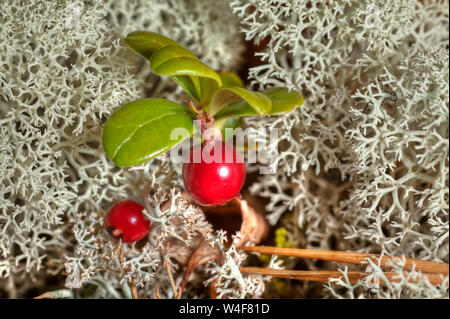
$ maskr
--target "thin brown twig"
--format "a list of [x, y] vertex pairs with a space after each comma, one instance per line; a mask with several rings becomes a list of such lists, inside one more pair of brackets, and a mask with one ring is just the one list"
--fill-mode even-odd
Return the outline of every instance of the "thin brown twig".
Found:
[[136, 285], [133, 279], [128, 280], [130, 281], [132, 295], [133, 299], [139, 299], [139, 296], [138, 291]]
[[159, 286], [156, 286], [155, 290], [155, 294], [157, 299], [162, 299], [159, 291]]
[[118, 256], [121, 268], [125, 271], [129, 271], [128, 270], [124, 264], [124, 249], [122, 244], [119, 251], [119, 256]]
[[178, 292], [176, 298], [177, 299], [181, 299], [182, 294], [183, 290], [181, 286], [178, 287]]
[[118, 243], [116, 246], [113, 250], [113, 252], [112, 250], [113, 255], [117, 254], [118, 250], [122, 247], [122, 240], [120, 237]]
[[[289, 279], [310, 281], [323, 282], [328, 282], [330, 278], [339, 278], [344, 276], [340, 271], [320, 271], [312, 270], [314, 271], [306, 270], [287, 270], [273, 269], [254, 267], [240, 267], [240, 271], [243, 273], [254, 274], [258, 274]], [[368, 275], [360, 271], [347, 271], [347, 277], [352, 284], [356, 283], [361, 279]], [[442, 285], [444, 281], [441, 275], [435, 274], [421, 274], [428, 279], [431, 284], [436, 285]], [[396, 282], [400, 281], [399, 274], [395, 272], [383, 272], [384, 276], [391, 282]], [[409, 278], [409, 282], [414, 282], [414, 278]], [[381, 286], [385, 284], [381, 279], [380, 281]], [[445, 285], [448, 286], [448, 280]]]
[[164, 257], [164, 261], [168, 275], [170, 284], [173, 291], [174, 297], [178, 295], [177, 289], [174, 281], [171, 269], [171, 267], [166, 257]]
[[[248, 246], [241, 248], [248, 252], [256, 252], [266, 254], [271, 254], [296, 257], [329, 261], [356, 264], [367, 263], [367, 258], [380, 258], [380, 266], [384, 268], [393, 268], [395, 262], [401, 260], [401, 257], [385, 256], [367, 253], [344, 252], [340, 251], [332, 251], [308, 249], [284, 248], [264, 246]], [[405, 258], [405, 265], [402, 267], [406, 270], [410, 270], [414, 268], [416, 271], [420, 271], [424, 273], [442, 274], [447, 275], [449, 274], [449, 265], [444, 263], [440, 263], [415, 259], [409, 258]]]
[[[118, 256], [120, 265], [122, 269], [126, 272], [128, 272], [129, 271], [127, 267], [124, 264], [124, 248], [122, 243], [122, 239], [119, 239], [119, 241], [118, 246], [117, 246], [114, 248], [113, 253], [117, 253], [117, 249], [119, 249], [119, 254]], [[129, 283], [131, 286], [132, 299], [139, 299], [139, 296], [136, 284], [132, 278], [129, 279]]]
[[216, 286], [217, 285], [219, 280], [217, 279], [213, 281], [210, 284], [210, 298], [214, 299], [218, 299], [218, 295], [217, 291]]

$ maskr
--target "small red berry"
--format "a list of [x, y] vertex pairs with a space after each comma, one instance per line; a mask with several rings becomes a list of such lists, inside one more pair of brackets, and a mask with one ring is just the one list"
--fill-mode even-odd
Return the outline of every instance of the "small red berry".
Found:
[[127, 243], [139, 241], [146, 236], [150, 229], [150, 223], [143, 214], [144, 206], [132, 200], [126, 200], [118, 203], [113, 206], [107, 215], [105, 222], [112, 236], [117, 238], [121, 237], [123, 241]]
[[184, 184], [187, 191], [196, 202], [205, 206], [214, 206], [224, 204], [239, 195], [239, 193], [244, 184], [246, 172], [244, 161], [240, 153], [230, 144], [220, 141], [211, 141], [198, 146], [193, 147], [190, 152], [189, 157], [185, 162], [182, 168]]

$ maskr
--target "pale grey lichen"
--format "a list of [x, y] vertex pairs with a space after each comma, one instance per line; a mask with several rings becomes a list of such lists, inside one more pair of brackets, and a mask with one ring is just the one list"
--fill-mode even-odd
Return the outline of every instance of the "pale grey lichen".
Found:
[[[99, 212], [109, 208], [112, 202], [127, 197], [137, 197], [135, 184], [140, 180], [137, 174], [116, 167], [104, 154], [101, 144], [102, 123], [120, 106], [135, 99], [147, 96], [167, 97], [177, 99], [182, 97], [170, 80], [150, 75], [146, 63], [123, 45], [121, 39], [126, 33], [137, 30], [161, 32], [180, 41], [216, 68], [235, 68], [239, 62], [239, 55], [235, 55], [242, 47], [237, 28], [229, 27], [237, 22], [226, 5], [221, 5], [220, 15], [215, 9], [218, 4], [208, 0], [189, 3], [182, 1], [63, 0], [53, 1], [36, 0], [32, 1], [1, 1], [0, 6], [0, 22], [2, 33], [0, 44], [0, 226], [0, 274], [3, 279], [0, 284], [1, 291], [13, 297], [23, 295], [32, 285], [41, 286], [47, 272], [54, 275], [64, 269], [63, 256], [72, 254], [73, 244], [70, 238], [93, 227], [86, 221], [87, 229], [83, 229], [86, 212]], [[90, 277], [93, 273], [88, 269], [85, 276]], [[72, 231], [71, 225], [79, 226]], [[75, 242], [82, 237], [74, 237]]]
[[367, 263], [363, 278], [354, 283], [351, 282], [348, 276], [348, 267], [339, 270], [342, 274], [342, 278], [333, 278], [327, 283], [326, 287], [335, 298], [356, 298], [360, 299], [365, 298], [372, 298], [395, 299], [405, 298], [424, 299], [438, 299], [449, 298], [449, 291], [448, 289], [449, 277], [441, 275], [442, 282], [439, 284], [432, 284], [424, 274], [414, 269], [404, 271], [405, 260], [404, 258], [390, 264], [394, 267], [390, 270], [394, 275], [392, 281], [386, 277], [380, 264], [381, 258], [373, 260], [368, 258]]
[[[65, 269], [67, 273], [66, 286], [72, 289], [84, 287], [90, 284], [98, 287], [97, 296], [112, 298], [131, 298], [131, 287], [132, 283], [137, 286], [140, 298], [145, 297], [155, 298], [159, 296], [166, 298], [175, 298], [171, 285], [171, 280], [167, 269], [168, 265], [171, 270], [173, 281], [179, 286], [183, 278], [183, 273], [180, 268], [184, 267], [201, 240], [214, 233], [211, 224], [206, 220], [202, 210], [190, 203], [181, 196], [180, 187], [168, 160], [163, 157], [139, 167], [133, 168], [131, 173], [136, 175], [142, 183], [137, 183], [136, 193], [141, 196], [138, 200], [144, 203], [145, 209], [144, 213], [151, 222], [151, 230], [144, 245], [134, 244], [124, 244], [123, 257], [120, 257], [120, 243], [109, 235], [104, 224], [105, 211], [94, 212], [77, 217], [73, 222], [76, 245], [74, 253], [65, 256]], [[184, 297], [195, 297], [189, 294], [185, 292]]]
[[[211, 285], [219, 299], [228, 298], [258, 298], [265, 292], [265, 281], [270, 280], [269, 276], [242, 274], [239, 268], [247, 258], [246, 254], [238, 249], [239, 244], [242, 240], [243, 236], [239, 231], [231, 236], [232, 242], [226, 247], [227, 237], [226, 232], [222, 230], [218, 230], [213, 234], [208, 234], [206, 238], [210, 245], [219, 248], [221, 253], [220, 259], [211, 261], [208, 263], [205, 270], [208, 275], [208, 279], [203, 283], [206, 285]], [[279, 262], [276, 258], [272, 258], [268, 266], [269, 268], [278, 269], [282, 268]]]
[[[399, 1], [394, 3], [382, 0], [311, 2], [291, 0], [259, 1], [232, 0], [230, 5], [243, 24], [241, 30], [247, 39], [263, 44], [263, 51], [257, 53], [262, 63], [249, 71], [252, 84], [258, 87], [285, 85], [305, 94], [305, 103], [301, 108], [285, 116], [277, 118], [249, 119], [246, 124], [255, 128], [278, 128], [279, 142], [267, 146], [280, 153], [271, 163], [276, 174], [263, 176], [250, 188], [254, 193], [269, 199], [268, 218], [272, 225], [280, 223], [290, 230], [289, 238], [300, 247], [376, 252], [448, 262], [449, 146], [448, 22], [448, 1]], [[305, 261], [310, 268], [315, 269], [315, 262]], [[301, 229], [293, 229], [293, 221]]]
[[[61, 269], [61, 256], [70, 244], [63, 234], [66, 227], [64, 218], [69, 214], [77, 214], [80, 209], [98, 207], [103, 201], [125, 195], [125, 186], [117, 184], [124, 177], [103, 155], [100, 145], [101, 122], [104, 115], [108, 115], [119, 105], [139, 96], [137, 80], [133, 78], [130, 66], [121, 54], [123, 50], [117, 38], [111, 33], [105, 20], [106, 12], [99, 2], [87, 3], [75, 26], [70, 23], [71, 13], [63, 2], [34, 1], [7, 1], [0, 4], [3, 40], [0, 44], [0, 98], [2, 102], [1, 136], [2, 140], [1, 171], [0, 250], [3, 262], [9, 263], [14, 270], [10, 275], [19, 278], [21, 272], [39, 271], [45, 261], [51, 270], [55, 267]], [[53, 257], [59, 258], [59, 265], [49, 266]]]
[[[276, 174], [263, 176], [250, 188], [255, 194], [269, 198], [268, 219], [272, 225], [285, 225], [288, 240], [300, 247], [376, 252], [448, 262], [448, 208], [449, 186], [448, 99], [448, 0], [404, 0], [393, 3], [385, 0], [308, 2], [297, 0], [212, 1], [154, 0], [0, 1], [0, 22], [2, 33], [0, 45], [0, 288], [10, 297], [24, 296], [29, 289], [45, 286], [46, 277], [68, 272], [66, 285], [71, 288], [98, 285], [94, 297], [131, 297], [130, 279], [138, 285], [143, 297], [155, 297], [157, 285], [162, 297], [175, 298], [164, 262], [177, 271], [201, 236], [217, 240], [203, 214], [180, 198], [179, 167], [171, 167], [162, 157], [135, 170], [120, 169], [107, 159], [101, 147], [102, 124], [115, 109], [132, 100], [147, 96], [168, 98], [185, 102], [186, 96], [167, 79], [151, 76], [146, 62], [124, 47], [121, 40], [128, 32], [139, 30], [159, 32], [178, 41], [215, 69], [237, 70], [244, 50], [237, 30], [240, 22], [244, 38], [263, 44], [262, 52], [257, 53], [263, 63], [250, 69], [251, 86], [287, 86], [305, 95], [305, 105], [284, 117], [251, 119], [245, 124], [257, 128], [279, 128], [279, 143], [266, 144], [268, 154], [280, 154], [270, 163]], [[145, 246], [125, 246], [124, 256], [127, 272], [118, 263], [116, 244], [102, 228], [102, 217], [113, 202], [127, 197], [143, 201], [154, 227]], [[210, 262], [208, 275], [219, 282], [219, 295], [231, 297], [254, 297], [263, 294], [265, 276], [244, 276], [235, 270], [245, 259], [232, 247], [223, 250], [225, 263]], [[401, 279], [401, 284], [376, 290], [362, 281], [353, 295], [324, 289], [323, 296], [360, 296], [369, 292], [373, 297], [448, 297], [448, 290], [432, 287], [422, 280], [413, 286]], [[304, 261], [310, 269], [318, 269], [316, 261]], [[196, 297], [198, 292], [188, 288], [184, 295]], [[354, 291], [344, 278], [337, 283]], [[175, 274], [176, 285], [180, 284], [183, 276]]]
[[125, 1], [117, 0], [106, 0], [109, 11], [108, 18], [114, 28], [116, 28], [121, 36], [137, 30], [151, 30], [173, 39], [182, 45], [188, 47], [206, 63], [214, 69], [220, 69], [235, 70], [241, 60], [241, 54], [243, 50], [242, 41], [237, 32], [238, 19], [232, 13], [226, 1], [203, 0], [199, 1], [193, 0], [154, 0], [150, 1], [140, 0]]

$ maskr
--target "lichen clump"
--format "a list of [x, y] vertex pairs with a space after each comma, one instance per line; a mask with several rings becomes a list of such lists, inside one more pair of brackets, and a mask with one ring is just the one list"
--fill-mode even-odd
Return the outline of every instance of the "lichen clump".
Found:
[[[276, 174], [263, 176], [251, 188], [253, 193], [268, 198], [269, 222], [285, 224], [289, 232], [288, 237], [299, 247], [375, 252], [448, 262], [449, 151], [448, 10], [448, 1], [336, 1], [312, 4], [304, 1], [273, 1], [269, 2], [233, 0], [231, 6], [243, 23], [242, 31], [246, 39], [263, 43], [264, 49], [259, 54], [262, 64], [250, 69], [251, 83], [259, 86], [284, 84], [306, 95], [303, 107], [282, 118], [272, 119], [251, 119], [247, 123], [255, 129], [273, 127], [279, 128], [280, 154], [273, 162]], [[370, 296], [418, 296], [403, 282], [396, 289], [405, 293], [376, 292]], [[435, 290], [424, 285], [419, 288], [422, 296], [435, 296]], [[364, 297], [371, 288], [363, 284], [353, 296]], [[315, 268], [314, 262], [307, 262], [310, 267]]]
[[[0, 296], [25, 296], [32, 287], [45, 287], [45, 278], [59, 274], [63, 270], [80, 274], [82, 269], [64, 267], [64, 256], [74, 256], [74, 243], [83, 240], [76, 232], [91, 232], [100, 217], [90, 214], [109, 208], [113, 202], [131, 196], [138, 197], [135, 187], [142, 175], [116, 168], [105, 156], [101, 144], [101, 134], [104, 121], [114, 111], [123, 104], [145, 96], [182, 98], [169, 79], [161, 79], [149, 74], [143, 63], [121, 44], [122, 35], [138, 29], [146, 29], [165, 34], [185, 44], [213, 67], [233, 69], [238, 63], [242, 46], [237, 27], [229, 27], [236, 21], [226, 3], [222, 5], [211, 1], [126, 1], [116, 0], [98, 1], [38, 1], [1, 1], [0, 6], [0, 21], [2, 32], [0, 44], [0, 192], [0, 278], [9, 280], [0, 280]], [[99, 244], [104, 239], [100, 237], [94, 240]], [[100, 259], [92, 264], [100, 266]]]
[[[416, 1], [357, 0], [310, 2], [297, 0], [258, 1], [164, 0], [6, 1], [0, 2], [0, 116], [0, 297], [24, 297], [35, 288], [45, 291], [48, 277], [63, 278], [54, 296], [131, 298], [130, 282], [136, 284], [142, 297], [175, 298], [166, 266], [174, 271], [176, 286], [183, 280], [179, 268], [200, 238], [222, 249], [223, 261], [214, 261], [192, 274], [182, 296], [189, 297], [209, 297], [205, 284], [217, 284], [216, 294], [225, 297], [276, 297], [277, 283], [266, 277], [242, 275], [237, 268], [246, 261], [234, 245], [225, 248], [223, 232], [214, 232], [202, 211], [181, 198], [180, 168], [169, 163], [163, 156], [134, 170], [120, 169], [107, 159], [100, 144], [103, 123], [119, 106], [142, 97], [162, 97], [186, 103], [187, 97], [168, 80], [150, 75], [145, 61], [137, 58], [121, 44], [121, 39], [132, 30], [156, 31], [181, 43], [214, 69], [244, 69], [243, 39], [259, 43], [258, 64], [249, 70], [249, 85], [257, 87], [287, 86], [303, 93], [305, 105], [285, 116], [246, 119], [244, 124], [255, 129], [279, 128], [279, 139], [267, 147], [268, 154], [277, 154], [271, 163], [273, 174], [261, 175], [249, 188], [253, 194], [267, 199], [267, 219], [273, 227], [286, 229], [285, 240], [296, 247], [371, 252], [448, 262], [449, 150], [449, 34], [448, 0]], [[366, 267], [367, 279], [353, 285], [346, 280], [346, 268], [340, 267], [344, 276], [325, 285], [312, 283], [286, 284], [281, 290], [296, 297], [448, 298], [448, 276], [440, 288], [421, 280], [412, 284], [397, 265], [400, 280], [396, 284], [380, 286], [371, 284], [370, 278], [383, 280], [379, 265], [373, 262]], [[153, 227], [146, 245], [125, 245], [122, 265], [115, 242], [102, 226], [105, 211], [115, 202], [130, 197], [145, 203]], [[308, 269], [331, 269], [336, 265], [303, 260]], [[271, 268], [294, 268], [293, 261], [271, 259]], [[250, 172], [266, 165], [261, 163], [247, 167]], [[256, 139], [267, 140], [263, 134]]]

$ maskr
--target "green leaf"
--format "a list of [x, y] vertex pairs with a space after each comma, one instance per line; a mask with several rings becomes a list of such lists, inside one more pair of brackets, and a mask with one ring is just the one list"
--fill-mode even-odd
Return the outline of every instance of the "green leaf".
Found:
[[240, 102], [235, 102], [230, 104], [225, 108], [220, 111], [214, 116], [215, 120], [220, 120], [234, 117], [238, 117], [255, 116], [261, 115], [252, 108], [244, 101], [238, 101]]
[[265, 95], [261, 93], [257, 92], [252, 92], [240, 87], [234, 86], [225, 86], [218, 89], [215, 93], [213, 97], [209, 106], [208, 112], [212, 117], [219, 112], [223, 108], [229, 104], [238, 101], [242, 100], [245, 104], [250, 106], [258, 114], [267, 114], [272, 107], [272, 103], [270, 99]]
[[[198, 102], [203, 105], [208, 103], [214, 91], [222, 84], [220, 76], [214, 71], [195, 57], [187, 56], [187, 52], [183, 52], [186, 56], [181, 56], [181, 52], [179, 48], [167, 47], [156, 51], [151, 60], [151, 66], [155, 74], [171, 76], [177, 83], [181, 85], [186, 92]], [[180, 55], [173, 58], [167, 57], [166, 54], [170, 54], [171, 56]], [[164, 50], [164, 55], [159, 54], [160, 50]], [[174, 48], [177, 52], [171, 52]], [[156, 63], [153, 63], [154, 59], [155, 56]]]
[[211, 80], [207, 78], [199, 78], [200, 82], [201, 99], [199, 100], [199, 104], [203, 106], [208, 105], [214, 93], [218, 88], [219, 86], [216, 82]]
[[221, 85], [221, 80], [218, 74], [213, 70], [203, 63], [197, 59], [185, 57], [181, 57], [179, 58], [171, 59], [160, 65], [158, 65], [155, 69], [152, 65], [152, 70], [156, 73], [160, 75], [165, 75], [169, 76], [178, 75], [186, 75], [191, 76], [204, 77], [209, 78], [216, 81], [219, 86]]
[[179, 44], [175, 41], [156, 33], [143, 31], [136, 31], [127, 35], [124, 41], [130, 48], [144, 57], [149, 60], [154, 52], [159, 49], [166, 46], [178, 45]]
[[267, 95], [272, 101], [272, 108], [268, 114], [269, 115], [275, 115], [283, 113], [287, 113], [291, 111], [295, 108], [303, 104], [303, 96], [298, 92], [293, 90], [289, 91], [289, 89], [285, 88], [270, 88], [272, 89], [267, 89], [262, 92]]
[[[170, 45], [157, 50], [154, 52], [150, 59], [150, 64], [155, 73], [165, 75], [169, 74], [162, 74], [159, 70], [164, 70], [165, 68], [164, 64], [172, 60], [180, 58], [190, 58], [196, 60], [201, 63], [195, 55], [188, 50], [178, 45]], [[201, 90], [200, 83], [198, 77], [194, 77], [183, 75], [171, 75], [170, 77], [180, 85], [190, 96], [194, 98], [196, 102], [200, 102]], [[216, 83], [208, 79], [205, 81]]]
[[[131, 166], [143, 163], [160, 154], [166, 151], [189, 136], [193, 134], [194, 130], [193, 123], [193, 115], [187, 108], [174, 102], [160, 99], [152, 99], [148, 98], [134, 101], [124, 106], [113, 114], [105, 125], [102, 138], [103, 146], [106, 154], [119, 166]], [[185, 136], [170, 136], [175, 128], [180, 128], [185, 129]]]
[[173, 80], [183, 88], [195, 101], [195, 102], [199, 102], [200, 100], [200, 94], [198, 90], [191, 77], [187, 76], [171, 76], [169, 77]]
[[[151, 32], [137, 31], [129, 34], [124, 40], [127, 45], [133, 50], [148, 60], [151, 61], [153, 54], [160, 49], [167, 47], [178, 47], [174, 49], [174, 54], [180, 48], [185, 52], [185, 56], [189, 56], [196, 57], [191, 52], [178, 45], [178, 43], [159, 34]], [[199, 100], [199, 93], [196, 89], [191, 78], [187, 76], [171, 76], [171, 79], [177, 82], [197, 103]], [[156, 60], [153, 64], [158, 64], [158, 59], [154, 59]], [[164, 50], [160, 54], [160, 58], [163, 56]]]
[[220, 78], [221, 76], [223, 86], [235, 86], [244, 88], [245, 86], [243, 82], [239, 76], [232, 72], [226, 72], [223, 71], [219, 72], [219, 74]]
[[150, 61], [151, 68], [156, 74], [169, 76], [176, 82], [197, 102], [201, 104], [207, 104], [211, 98], [212, 94], [222, 83], [221, 77], [213, 70], [199, 60], [193, 53], [179, 45], [178, 43], [157, 33], [139, 31], [130, 33], [125, 39], [125, 43], [132, 49]]
[[[295, 91], [290, 91], [286, 88], [271, 88], [263, 91], [272, 102], [272, 109], [264, 115], [275, 115], [280, 114], [287, 113], [291, 111], [296, 107], [303, 105], [303, 98], [301, 94]], [[257, 112], [245, 101], [239, 101], [230, 104], [215, 115], [215, 119], [219, 120], [232, 117], [256, 116], [261, 114]]]
[[197, 60], [199, 59], [196, 56], [188, 50], [178, 45], [170, 45], [159, 49], [154, 52], [150, 59], [151, 68], [156, 69], [162, 65], [170, 60], [178, 58], [191, 58]]

